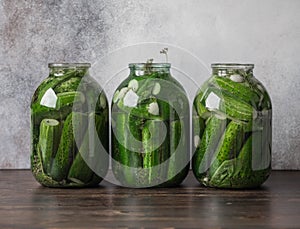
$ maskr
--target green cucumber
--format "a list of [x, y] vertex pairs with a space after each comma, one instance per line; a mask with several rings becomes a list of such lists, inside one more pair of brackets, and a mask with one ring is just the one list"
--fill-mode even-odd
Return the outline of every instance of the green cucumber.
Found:
[[232, 187], [232, 183], [231, 185], [232, 179], [232, 175], [235, 171], [234, 168], [235, 170], [234, 164], [236, 163], [236, 159], [233, 159], [224, 161], [223, 162], [217, 169], [209, 181], [209, 178], [208, 180], [204, 178], [203, 180], [203, 184], [207, 186], [223, 188], [228, 188]]
[[[137, 141], [137, 145], [135, 145], [135, 141], [133, 141], [132, 136], [132, 132], [131, 134], [128, 126], [127, 129], [127, 130], [130, 135], [128, 139], [130, 147], [128, 153], [129, 153], [128, 156], [129, 161], [128, 166], [133, 168], [137, 168], [142, 167], [142, 159], [141, 150], [142, 143], [139, 141]], [[131, 174], [128, 175], [131, 176]], [[131, 171], [130, 173], [132, 173]]]
[[77, 149], [78, 148], [81, 146], [82, 142], [83, 141], [86, 134], [86, 132], [88, 128], [88, 124], [89, 118], [88, 114], [79, 112], [72, 112], [72, 116], [73, 134], [76, 145]]
[[60, 93], [73, 91], [77, 91], [79, 85], [82, 80], [82, 77], [73, 77], [69, 79], [68, 80], [61, 83], [57, 85], [54, 89], [56, 93]]
[[128, 131], [128, 122], [129, 118], [127, 114], [125, 113], [114, 113], [112, 118], [114, 119], [115, 123], [115, 128], [113, 128], [113, 136], [115, 137], [114, 146], [113, 145], [114, 150], [119, 149], [115, 152], [113, 152], [113, 156], [115, 156], [118, 161], [124, 165], [130, 166], [129, 156], [131, 153], [130, 148], [131, 150], [130, 141], [130, 137]]
[[257, 146], [253, 143], [253, 135], [248, 138], [241, 150], [238, 157], [233, 159], [224, 161], [216, 171], [214, 175], [211, 178], [207, 185], [214, 187], [225, 188], [251, 188], [256, 187], [260, 185], [267, 179], [268, 175], [267, 170], [253, 171], [251, 167], [252, 156], [257, 152], [254, 148]]
[[103, 177], [101, 177], [94, 173], [92, 177], [92, 178], [89, 183], [86, 184], [87, 187], [94, 187], [99, 185], [99, 184], [103, 179]]
[[158, 111], [160, 117], [164, 120], [171, 120], [178, 119], [178, 115], [174, 109], [172, 108], [168, 102], [158, 99], [157, 100], [158, 105], [159, 109], [159, 113]]
[[205, 106], [202, 102], [203, 102], [204, 94], [202, 91], [199, 91], [195, 99], [194, 98], [194, 102], [193, 104], [196, 111], [199, 116], [205, 119], [206, 119], [210, 116], [210, 112]]
[[244, 145], [240, 152], [238, 157], [230, 160], [225, 160], [218, 168], [209, 181], [205, 184], [213, 187], [226, 188], [239, 188], [251, 186], [251, 183], [249, 183], [249, 179], [252, 175], [251, 166], [252, 142], [252, 136], [250, 136]]
[[59, 145], [57, 153], [54, 159], [52, 164], [51, 175], [54, 180], [59, 181], [60, 181], [67, 178], [68, 171], [74, 157], [75, 157], [76, 151], [76, 145], [74, 140], [73, 125], [72, 116], [73, 118], [73, 113], [71, 113], [65, 120]]
[[[97, 156], [94, 158], [98, 160], [90, 160], [89, 162], [98, 173], [99, 176], [104, 177], [107, 171], [108, 165], [108, 161], [106, 161], [109, 151], [109, 138], [108, 133], [109, 135], [108, 118], [108, 113], [106, 112], [101, 113], [103, 114], [90, 114], [89, 125], [89, 130], [88, 132], [92, 138], [93, 146], [89, 142], [89, 148], [94, 150], [94, 153], [90, 153], [91, 156]], [[90, 129], [94, 129], [94, 131], [90, 131]]]
[[193, 136], [197, 136], [196, 135], [200, 138], [201, 138], [204, 132], [205, 126], [205, 121], [206, 121], [205, 119], [200, 117], [197, 113], [196, 111], [193, 111], [192, 123], [193, 129]]
[[95, 117], [95, 124], [97, 132], [99, 138], [101, 143], [106, 151], [109, 152], [109, 135], [108, 114], [108, 110], [106, 110], [100, 115], [96, 114]]
[[[89, 127], [86, 132], [77, 154], [70, 168], [68, 175], [68, 179], [76, 183], [81, 184], [88, 184], [92, 179], [94, 172], [96, 172], [100, 177], [104, 177], [107, 171], [108, 165], [108, 161], [105, 160], [107, 156], [101, 153], [108, 153], [108, 131], [107, 118], [105, 113], [99, 115], [92, 113], [89, 116]], [[105, 152], [101, 152], [100, 143], [104, 148]]]
[[211, 157], [215, 151], [218, 145], [218, 143], [225, 129], [226, 125], [226, 120], [222, 120], [215, 117], [216, 116], [212, 116], [207, 120], [207, 124], [201, 139], [200, 144], [195, 153], [193, 156], [192, 163], [193, 172], [197, 178], [199, 177], [205, 172], [209, 169], [211, 161]]
[[53, 88], [57, 85], [58, 85], [63, 82], [69, 79], [74, 75], [72, 74], [66, 74], [64, 75], [59, 77], [55, 77], [53, 76], [49, 77], [43, 81], [34, 94], [34, 95], [32, 99], [32, 103], [30, 104], [39, 104], [42, 98], [48, 89]]
[[224, 94], [223, 94], [221, 98], [222, 98], [222, 102], [220, 105], [220, 111], [224, 112], [227, 117], [243, 121], [248, 121], [248, 122], [252, 121], [252, 119], [256, 118], [257, 114], [256, 110], [250, 105], [249, 104], [238, 100]]
[[74, 105], [72, 104], [77, 103], [82, 104], [85, 102], [85, 98], [84, 94], [80, 92], [73, 91], [71, 92], [67, 92], [59, 93], [57, 94], [57, 98], [56, 109], [61, 109], [62, 107]]
[[255, 171], [266, 169], [270, 167], [271, 161], [271, 126], [270, 119], [269, 121], [266, 117], [264, 121], [263, 119], [263, 129], [262, 131], [258, 131], [253, 133], [252, 148], [253, 146], [252, 165], [252, 169]]
[[183, 118], [187, 116], [189, 113], [189, 102], [187, 98], [186, 94], [183, 88], [175, 81], [171, 79], [169, 82], [162, 80], [162, 82], [160, 82], [160, 91], [161, 91], [158, 98], [157, 96], [157, 100], [160, 106], [164, 106], [165, 103], [166, 108], [169, 108], [169, 113], [167, 109], [163, 112], [161, 111], [165, 108], [160, 109], [160, 114], [163, 119], [178, 120], [179, 118]]
[[123, 147], [118, 141], [118, 140], [115, 135], [115, 134], [112, 133], [112, 139], [111, 137], [112, 145], [112, 168], [114, 175], [119, 182], [123, 185], [125, 184], [124, 168], [125, 166], [123, 161], [120, 160], [123, 159], [124, 159], [122, 154], [125, 149]]
[[[85, 184], [89, 182], [91, 180], [94, 173], [91, 169], [86, 163], [84, 159], [82, 158], [81, 153], [77, 153], [77, 154], [70, 168], [68, 175], [68, 180], [70, 180], [73, 182], [80, 184]], [[85, 151], [83, 151], [86, 153], [89, 153]], [[87, 156], [89, 155], [85, 155], [85, 157]], [[81, 151], [80, 149], [79, 152]]]
[[[67, 106], [62, 108], [58, 111], [53, 109], [51, 109], [40, 106], [33, 109], [31, 109], [32, 117], [33, 124], [36, 126], [39, 126], [42, 120], [47, 118], [51, 117], [51, 119], [62, 120], [66, 119], [66, 117], [72, 112], [72, 108], [71, 106]], [[36, 128], [35, 126], [34, 128]]]
[[256, 187], [260, 185], [267, 179], [269, 175], [270, 167], [265, 167], [259, 170], [254, 170], [253, 165], [253, 161], [257, 155], [256, 154], [260, 155], [261, 145], [254, 141], [256, 138], [260, 138], [261, 134], [258, 132], [254, 132], [247, 140], [243, 146], [238, 156], [238, 157], [228, 160], [223, 161], [217, 169], [210, 179], [203, 179], [204, 184], [212, 187], [225, 188], [251, 188]]
[[[187, 153], [187, 142], [186, 133], [184, 133], [184, 123], [178, 120], [170, 122], [170, 154], [168, 172], [167, 176], [169, 181], [175, 177], [178, 174], [185, 168], [188, 161], [189, 153], [188, 151]], [[180, 145], [178, 144], [181, 143]]]
[[[95, 145], [91, 138], [92, 138], [95, 133], [90, 134], [92, 128], [90, 125], [85, 132], [85, 135], [81, 143], [77, 145], [79, 149], [79, 151], [76, 155], [69, 170], [67, 178], [71, 181], [78, 184], [84, 184], [88, 183], [91, 179], [93, 174], [93, 172], [90, 167], [86, 164], [85, 160], [90, 156], [91, 153], [94, 158], [95, 152]], [[90, 117], [92, 114], [88, 116], [88, 123], [90, 123]], [[91, 145], [90, 143], [91, 140]]]
[[260, 97], [259, 106], [258, 105], [259, 110], [264, 110], [262, 109], [270, 110], [272, 109], [271, 100], [269, 95], [266, 89], [261, 83], [261, 82], [256, 79], [257, 78], [253, 78], [255, 77], [251, 78], [251, 83], [254, 85], [253, 88], [257, 93]]
[[142, 141], [142, 130], [144, 125], [145, 119], [144, 119], [140, 117], [134, 116], [136, 115], [129, 114], [128, 120], [128, 124], [130, 132], [137, 141]]
[[135, 183], [136, 179], [135, 174], [133, 174], [131, 167], [141, 167], [142, 163], [142, 159], [139, 153], [131, 151], [131, 142], [129, 133], [128, 122], [128, 114], [124, 113], [115, 113], [111, 116], [115, 122], [116, 127], [114, 128], [112, 133], [113, 137], [112, 141], [113, 145], [112, 150], [112, 156], [114, 160], [113, 163], [113, 170], [115, 175], [119, 181], [123, 184], [127, 185], [131, 185]]
[[139, 102], [143, 101], [144, 100], [149, 98], [152, 94], [152, 92], [155, 86], [156, 80], [152, 78], [147, 78], [139, 81], [139, 87], [136, 93], [139, 97]]
[[239, 154], [235, 163], [235, 170], [233, 176], [234, 178], [235, 176], [237, 181], [238, 180], [247, 179], [252, 172], [251, 163], [252, 165], [252, 153], [256, 153], [257, 152], [253, 152], [253, 137], [255, 134], [255, 133], [249, 137], [243, 146]]
[[238, 98], [251, 105], [255, 105], [256, 104], [260, 101], [260, 97], [252, 87], [252, 86], [246, 83], [247, 82], [241, 83], [235, 82], [228, 78], [215, 76], [214, 79], [213, 83], [215, 87], [219, 88], [232, 95], [233, 97]]
[[188, 143], [189, 137], [188, 132], [189, 127], [185, 126], [186, 120], [177, 120], [170, 123], [170, 157], [168, 162], [168, 166], [167, 177], [166, 182], [162, 183], [159, 187], [168, 187], [180, 184], [184, 179], [188, 173], [190, 165], [189, 160], [189, 150]]
[[232, 121], [228, 124], [228, 125], [224, 134], [220, 141], [215, 153], [215, 157], [211, 166], [210, 167], [210, 174], [214, 174], [215, 172], [222, 163], [227, 160], [237, 157], [238, 153], [239, 153], [243, 143], [245, 137], [244, 134], [244, 128], [245, 128], [243, 124]]
[[51, 187], [59, 187], [60, 185], [57, 181], [53, 180], [50, 176], [48, 176], [44, 173], [43, 168], [41, 156], [41, 152], [40, 151], [39, 146], [37, 146], [36, 151], [36, 153], [31, 155], [31, 169], [34, 176], [36, 180], [44, 186]]
[[89, 182], [91, 180], [94, 173], [92, 169], [86, 162], [85, 160], [90, 160], [88, 157], [92, 156], [96, 163], [96, 157], [89, 154], [95, 154], [95, 152], [91, 152], [89, 148], [89, 133], [87, 132], [86, 136], [83, 141], [82, 145], [79, 150], [69, 170], [67, 178], [71, 181], [80, 184], [85, 184]]
[[192, 145], [193, 145], [194, 150], [193, 151], [194, 154], [195, 150], [195, 149], [199, 147], [200, 139], [201, 139], [204, 132], [205, 126], [205, 119], [199, 116], [198, 112], [194, 109], [193, 108], [192, 115], [192, 119], [193, 141], [194, 141]]
[[45, 173], [49, 173], [51, 168], [52, 160], [56, 153], [58, 148], [60, 137], [60, 122], [54, 119], [43, 119], [40, 126], [39, 143], [41, 153], [43, 168]]
[[145, 125], [142, 131], [143, 145], [143, 168], [145, 168], [147, 172], [146, 173], [145, 180], [140, 179], [140, 182], [150, 185], [155, 181], [153, 180], [159, 179], [164, 175], [162, 169], [160, 165], [163, 161], [165, 159], [162, 154], [168, 154], [168, 149], [166, 148], [165, 139], [162, 138], [163, 131], [160, 130], [161, 121], [152, 120], [148, 120]]

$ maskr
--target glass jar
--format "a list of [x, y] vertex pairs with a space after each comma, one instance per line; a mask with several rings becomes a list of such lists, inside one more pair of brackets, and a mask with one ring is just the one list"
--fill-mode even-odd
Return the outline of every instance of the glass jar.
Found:
[[96, 81], [89, 76], [89, 71], [90, 64], [86, 63], [55, 63], [49, 64], [50, 72], [48, 77], [41, 84], [34, 93], [31, 104], [31, 166], [32, 172], [37, 181], [45, 186], [52, 187], [77, 187], [94, 186], [100, 183], [107, 171], [108, 167], [108, 138], [109, 134], [108, 115], [109, 114], [106, 96]]
[[167, 187], [177, 185], [181, 183], [187, 175], [189, 168], [189, 106], [187, 97], [183, 87], [170, 75], [170, 64], [166, 63], [141, 63], [139, 64], [129, 64], [130, 74], [128, 78], [122, 82], [115, 92], [112, 103], [112, 166], [115, 177], [123, 186], [138, 188], [145, 187]]
[[265, 88], [253, 75], [254, 64], [212, 64], [212, 77], [205, 82], [198, 92], [194, 100], [193, 119], [194, 145], [194, 154], [192, 160], [192, 167], [194, 174], [200, 183], [210, 187], [225, 188], [251, 188], [259, 186], [268, 178], [271, 170], [271, 152], [272, 130], [272, 110], [270, 98]]

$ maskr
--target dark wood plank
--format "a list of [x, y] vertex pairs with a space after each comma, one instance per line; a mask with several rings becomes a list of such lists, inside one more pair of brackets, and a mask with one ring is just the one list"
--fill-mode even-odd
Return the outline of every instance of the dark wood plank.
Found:
[[104, 182], [98, 188], [80, 189], [54, 189], [41, 187], [33, 178], [29, 170], [1, 170], [0, 175], [0, 228], [104, 228], [118, 227], [187, 228], [300, 228], [300, 171], [288, 171], [282, 172], [274, 171], [269, 179], [262, 188], [255, 190], [220, 190], [201, 187], [190, 173], [182, 186], [176, 188], [152, 189], [130, 189], [118, 187]]

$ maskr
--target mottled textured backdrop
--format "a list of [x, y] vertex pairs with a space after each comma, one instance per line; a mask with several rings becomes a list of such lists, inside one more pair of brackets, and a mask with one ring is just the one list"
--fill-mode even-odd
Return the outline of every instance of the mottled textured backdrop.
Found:
[[154, 41], [174, 44], [191, 51], [208, 65], [212, 62], [252, 62], [256, 64], [255, 73], [258, 79], [264, 83], [271, 95], [274, 109], [273, 130], [273, 168], [278, 169], [300, 169], [300, 22], [300, 0], [228, 0], [224, 1], [220, 0], [205, 1], [199, 0], [170, 0], [164, 1], [158, 0], [146, 1], [136, 0], [128, 1], [112, 0], [108, 1], [60, 0], [0, 0], [0, 142], [0, 168], [29, 168], [30, 143], [30, 113], [29, 106], [31, 97], [35, 89], [48, 74], [47, 62], [94, 62], [113, 50], [136, 43]]

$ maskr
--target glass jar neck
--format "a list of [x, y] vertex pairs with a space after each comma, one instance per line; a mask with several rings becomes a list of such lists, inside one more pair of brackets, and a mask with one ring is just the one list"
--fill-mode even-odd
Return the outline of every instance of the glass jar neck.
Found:
[[219, 64], [213, 64], [211, 65], [212, 69], [212, 73], [217, 76], [224, 77], [234, 75], [239, 75], [246, 78], [253, 77], [253, 73], [254, 65], [252, 64], [221, 64], [217, 63]]
[[75, 76], [82, 77], [89, 73], [88, 72], [91, 65], [88, 63], [51, 63], [47, 66], [49, 67], [50, 75], [50, 76], [55, 77], [60, 77], [70, 73], [79, 73]]
[[162, 75], [170, 74], [170, 69], [171, 65], [168, 63], [131, 63], [130, 65], [129, 63], [130, 74], [134, 76], [151, 75], [155, 73], [159, 74], [157, 75], [164, 74]]

